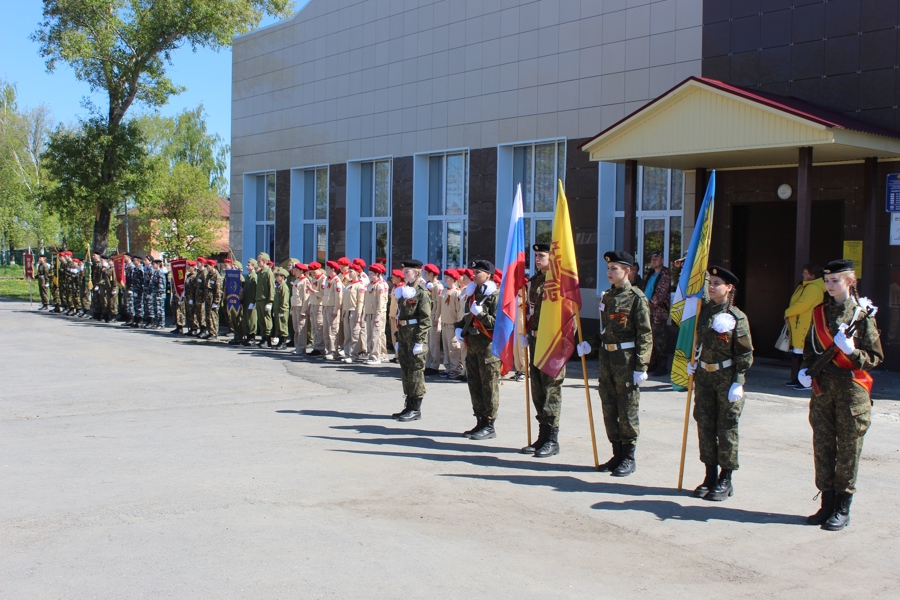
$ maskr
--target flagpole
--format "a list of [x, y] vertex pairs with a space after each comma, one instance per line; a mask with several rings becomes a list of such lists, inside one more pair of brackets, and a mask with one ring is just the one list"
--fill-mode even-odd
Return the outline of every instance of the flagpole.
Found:
[[[588, 417], [590, 429], [595, 469], [599, 469], [599, 462], [596, 439], [590, 392], [587, 371], [587, 363], [583, 354], [581, 359], [587, 406]], [[578, 333], [579, 343], [583, 342], [581, 321], [579, 312], [575, 310], [576, 326]]]
[[[532, 435], [530, 418], [531, 418], [530, 410], [531, 406], [530, 395], [530, 365], [529, 346], [524, 346], [524, 369], [525, 375], [526, 425], [527, 432], [526, 447], [531, 444]], [[522, 305], [521, 309], [523, 316], [523, 323], [527, 323], [525, 287], [520, 289], [522, 300]]]
[[[685, 413], [680, 461], [677, 490], [682, 491], [688, 431], [694, 380], [694, 375], [690, 374], [688, 383], [685, 409]], [[694, 321], [694, 331], [692, 339], [696, 342], [696, 336], [699, 319], [699, 300], [698, 307]], [[691, 351], [690, 364], [695, 363], [695, 343], [691, 343]]]

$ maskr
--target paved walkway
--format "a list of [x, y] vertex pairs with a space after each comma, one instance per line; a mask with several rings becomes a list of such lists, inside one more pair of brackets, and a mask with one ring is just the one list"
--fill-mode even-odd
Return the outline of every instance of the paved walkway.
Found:
[[[291, 358], [287, 353], [244, 349], [29, 311], [26, 303], [0, 302], [0, 541], [0, 597], [7, 599], [74, 598], [656, 598], [722, 596], [733, 598], [896, 597], [900, 582], [895, 563], [900, 551], [897, 499], [900, 495], [900, 408], [896, 375], [876, 374], [877, 398], [849, 529], [835, 534], [805, 525], [805, 516], [815, 510], [811, 440], [803, 395], [783, 388], [784, 368], [761, 364], [749, 380], [735, 497], [717, 505], [675, 490], [685, 399], [657, 380], [643, 390], [637, 474], [620, 481], [594, 471], [580, 366], [571, 362], [564, 394], [560, 455], [542, 462], [516, 452], [525, 441], [524, 388], [522, 383], [504, 382], [497, 440], [472, 442], [457, 435], [473, 423], [465, 384], [429, 381], [423, 420], [403, 425], [386, 416], [402, 404], [396, 365], [365, 367]], [[684, 485], [691, 489], [703, 478], [692, 426]], [[594, 390], [597, 434], [604, 431]], [[608, 458], [608, 444], [600, 441], [601, 460]]]

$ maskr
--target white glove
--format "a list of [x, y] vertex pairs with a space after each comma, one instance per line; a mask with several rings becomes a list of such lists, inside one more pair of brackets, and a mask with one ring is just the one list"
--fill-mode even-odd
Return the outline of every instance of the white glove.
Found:
[[480, 316], [483, 312], [483, 310], [481, 306], [477, 304], [473, 304], [470, 309], [471, 314], [475, 316]]
[[688, 376], [693, 376], [695, 373], [697, 369], [699, 362], [700, 361], [696, 361], [692, 363], [688, 362], [686, 366], [686, 369]]
[[465, 342], [464, 341], [463, 334], [463, 330], [460, 328], [456, 328], [455, 331], [455, 336], [457, 340], [461, 343]]
[[99, 287], [97, 286], [95, 286], [94, 289], [95, 292], [99, 290]]
[[798, 374], [798, 380], [803, 387], [807, 388], [811, 387], [812, 379], [807, 373], [807, 369], [801, 369]]
[[576, 346], [577, 352], [579, 357], [583, 356], [590, 353], [592, 349], [588, 341], [583, 341]]
[[733, 403], [739, 400], [743, 397], [743, 385], [736, 383], [732, 383], [728, 395], [728, 401]]
[[523, 347], [528, 347], [530, 342], [529, 336], [527, 335], [521, 335], [519, 339], [520, 345]]
[[272, 307], [272, 303], [267, 303], [265, 306], [266, 313], [267, 312], [271, 312]]
[[212, 304], [211, 307], [212, 310], [214, 310], [218, 309], [218, 305], [216, 304]]
[[433, 283], [429, 282], [426, 284], [426, 288], [429, 290], [432, 290], [434, 286], [433, 287]]
[[399, 299], [402, 297], [402, 286], [398, 286], [394, 288], [393, 292], [396, 298]]
[[45, 284], [44, 286], [45, 288], [49, 288], [50, 286], [50, 284]]
[[847, 338], [844, 332], [847, 326], [843, 323], [834, 338], [835, 344], [846, 356], [852, 354], [855, 349], [855, 343], [852, 337], [851, 338]]
[[422, 344], [418, 343], [416, 343], [413, 347], [412, 351], [413, 355], [417, 355], [422, 354], [424, 350]]
[[189, 304], [192, 305], [194, 304], [194, 301], [193, 300], [189, 300]]
[[167, 274], [168, 273], [168, 269], [165, 267], [164, 266], [161, 270], [163, 274]]
[[644, 371], [633, 371], [633, 382], [635, 386], [639, 386], [648, 379], [648, 374]]
[[248, 306], [248, 310], [253, 310], [255, 308], [255, 304], [254, 303], [250, 303]]
[[399, 342], [395, 342], [394, 346], [395, 352], [395, 354], [398, 354], [399, 352]]

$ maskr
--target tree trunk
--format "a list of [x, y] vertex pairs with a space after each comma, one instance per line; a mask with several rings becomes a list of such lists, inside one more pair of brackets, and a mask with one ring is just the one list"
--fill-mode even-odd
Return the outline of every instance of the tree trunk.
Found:
[[93, 238], [92, 251], [99, 254], [104, 254], [107, 249], [108, 238], [111, 218], [111, 210], [98, 204], [93, 231]]

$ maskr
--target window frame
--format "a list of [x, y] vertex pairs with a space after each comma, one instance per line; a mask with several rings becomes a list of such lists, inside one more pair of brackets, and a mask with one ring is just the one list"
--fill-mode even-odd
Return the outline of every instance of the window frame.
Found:
[[[432, 223], [441, 223], [441, 237], [442, 241], [440, 262], [434, 262], [430, 247], [426, 247], [427, 261], [435, 264], [442, 270], [450, 268], [448, 258], [448, 228], [451, 223], [461, 223], [461, 229], [460, 252], [459, 263], [452, 268], [464, 268], [468, 260], [469, 197], [470, 155], [468, 149], [461, 149], [427, 154], [427, 175], [426, 230], [430, 240]], [[461, 156], [463, 165], [463, 209], [461, 214], [447, 214], [447, 200], [448, 158]], [[431, 214], [432, 185], [431, 161], [436, 158], [441, 158], [440, 214]]]
[[[320, 165], [299, 169], [302, 175], [303, 193], [303, 199], [301, 223], [303, 244], [301, 251], [304, 260], [310, 261], [317, 261], [323, 264], [328, 254], [328, 242], [330, 234], [329, 216], [330, 212], [330, 165]], [[316, 217], [316, 204], [318, 191], [318, 174], [321, 170], [325, 172], [325, 218]], [[314, 252], [312, 257], [306, 256], [307, 235], [306, 231], [307, 226], [312, 226], [315, 237], [313, 243]], [[306, 179], [309, 173], [313, 173], [316, 178], [313, 197], [309, 198], [306, 192]], [[325, 243], [324, 254], [318, 255], [321, 251], [318, 247], [318, 227], [325, 225]], [[306, 218], [306, 208], [308, 202], [312, 202], [313, 218]]]
[[[512, 169], [511, 178], [514, 196], [517, 185], [523, 182], [523, 205], [526, 252], [526, 269], [532, 269], [532, 255], [531, 248], [535, 242], [536, 232], [535, 222], [549, 221], [551, 234], [557, 199], [557, 181], [562, 179], [564, 187], [566, 180], [567, 140], [563, 138], [553, 139], [511, 144], [512, 158]], [[526, 196], [530, 192], [534, 195], [537, 172], [536, 164], [537, 158], [536, 147], [555, 143], [555, 153], [552, 202], [552, 207], [550, 211], [534, 211], [534, 197], [530, 203], [532, 210], [528, 210], [529, 202]], [[516, 151], [522, 148], [531, 148], [530, 188], [525, 186], [524, 182], [516, 181]], [[562, 165], [560, 165], [560, 149], [562, 149]], [[560, 166], [562, 166], [562, 174], [560, 174]]]
[[[255, 257], [262, 252], [269, 254], [271, 260], [274, 260], [274, 255], [276, 243], [277, 193], [277, 180], [275, 171], [269, 171], [254, 175], [257, 181], [255, 215]], [[269, 191], [269, 184], [271, 178], [272, 219], [259, 220], [259, 205], [261, 201], [267, 203], [264, 212], [264, 216], [268, 214]], [[266, 235], [259, 236], [260, 227], [263, 227], [263, 232], [270, 233], [270, 239], [266, 248]], [[265, 182], [262, 187], [263, 193], [261, 198], [259, 193], [260, 189], [259, 182], [262, 178]]]
[[[377, 251], [377, 230], [379, 224], [386, 224], [385, 258], [390, 260], [392, 248], [393, 157], [380, 158], [355, 162], [359, 169], [359, 193], [357, 198], [359, 211], [358, 224], [358, 240], [359, 256], [370, 264], [375, 261], [378, 256]], [[380, 163], [386, 163], [388, 167], [387, 182], [387, 215], [376, 215], [377, 203], [377, 196], [378, 170], [376, 166]], [[372, 164], [371, 196], [372, 210], [370, 216], [362, 216], [363, 210], [363, 182], [364, 166]], [[371, 224], [370, 248], [363, 248], [363, 226], [366, 222]], [[371, 251], [371, 256], [367, 255]]]

